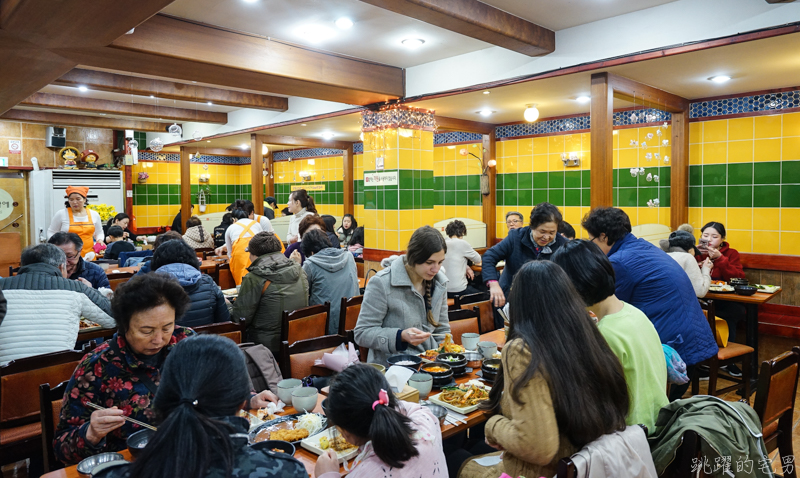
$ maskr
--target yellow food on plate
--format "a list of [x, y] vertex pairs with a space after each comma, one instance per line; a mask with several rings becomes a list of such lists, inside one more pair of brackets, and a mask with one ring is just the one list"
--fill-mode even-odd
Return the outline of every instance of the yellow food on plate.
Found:
[[444, 402], [460, 408], [465, 408], [476, 404], [489, 398], [489, 392], [484, 388], [479, 386], [463, 384], [457, 388], [444, 390], [440, 395], [438, 399]]
[[342, 436], [336, 436], [330, 445], [338, 453], [345, 452], [354, 448], [357, 448], [356, 445], [351, 444], [345, 440]]
[[329, 440], [328, 437], [324, 436], [320, 438], [320, 448], [324, 450], [327, 450], [331, 445]]
[[452, 342], [452, 335], [448, 333], [449, 334], [445, 334], [445, 339], [441, 345], [438, 349], [431, 349], [426, 351], [424, 355], [421, 355], [421, 357], [431, 361], [435, 360], [439, 353], [463, 353], [467, 350], [463, 346], [456, 344]]
[[284, 429], [270, 432], [269, 437], [270, 440], [280, 440], [290, 442], [301, 440], [309, 436], [309, 431], [305, 429], [297, 429], [293, 430]]

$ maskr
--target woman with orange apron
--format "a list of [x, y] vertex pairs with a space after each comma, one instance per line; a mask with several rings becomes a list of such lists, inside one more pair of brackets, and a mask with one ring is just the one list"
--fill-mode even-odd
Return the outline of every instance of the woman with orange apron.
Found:
[[81, 257], [92, 251], [95, 241], [101, 241], [104, 235], [99, 214], [86, 207], [89, 188], [69, 186], [66, 190], [67, 200], [65, 210], [60, 210], [54, 217], [48, 230], [48, 238], [57, 232], [67, 232], [77, 234], [83, 242], [83, 246], [80, 252]]
[[232, 246], [232, 250], [230, 254], [230, 271], [236, 285], [241, 285], [242, 277], [246, 274], [246, 270], [251, 264], [250, 255], [247, 250], [247, 246], [255, 233], [251, 232], [251, 227], [258, 224], [258, 222], [252, 221], [246, 225], [240, 220], [236, 223], [243, 228], [243, 230]]

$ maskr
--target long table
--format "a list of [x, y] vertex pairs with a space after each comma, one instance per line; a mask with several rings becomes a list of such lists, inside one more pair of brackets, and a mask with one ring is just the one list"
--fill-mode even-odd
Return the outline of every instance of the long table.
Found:
[[[478, 410], [467, 415], [466, 424], [461, 423], [457, 425], [445, 424], [442, 428], [442, 438], [447, 438], [487, 421], [485, 412]], [[309, 475], [313, 476], [314, 467], [318, 456], [298, 445], [294, 457], [304, 465]], [[79, 478], [76, 465], [45, 474], [42, 478]], [[500, 329], [481, 335], [481, 341], [492, 341], [498, 344], [498, 349], [502, 348], [505, 343], [504, 330]], [[456, 383], [460, 384], [478, 378], [474, 371], [456, 379]], [[321, 403], [325, 399], [325, 395], [319, 394], [317, 404], [312, 412], [323, 413]], [[293, 414], [298, 412], [292, 407], [286, 407], [282, 414]], [[131, 460], [130, 452], [126, 449], [120, 452], [127, 460]], [[345, 470], [341, 466], [340, 473], [345, 474]], [[439, 392], [434, 390], [431, 395]]]

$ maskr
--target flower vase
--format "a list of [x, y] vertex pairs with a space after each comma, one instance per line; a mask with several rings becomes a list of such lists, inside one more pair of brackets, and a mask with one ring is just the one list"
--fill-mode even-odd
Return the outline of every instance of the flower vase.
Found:
[[147, 182], [147, 178], [138, 178], [138, 183], [141, 184], [146, 184]]

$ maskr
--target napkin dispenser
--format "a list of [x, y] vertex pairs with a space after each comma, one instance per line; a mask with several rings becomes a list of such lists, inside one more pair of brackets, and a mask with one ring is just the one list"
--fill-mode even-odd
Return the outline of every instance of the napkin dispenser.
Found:
[[397, 399], [409, 402], [419, 403], [419, 391], [416, 389], [406, 384], [401, 392], [395, 394]]

